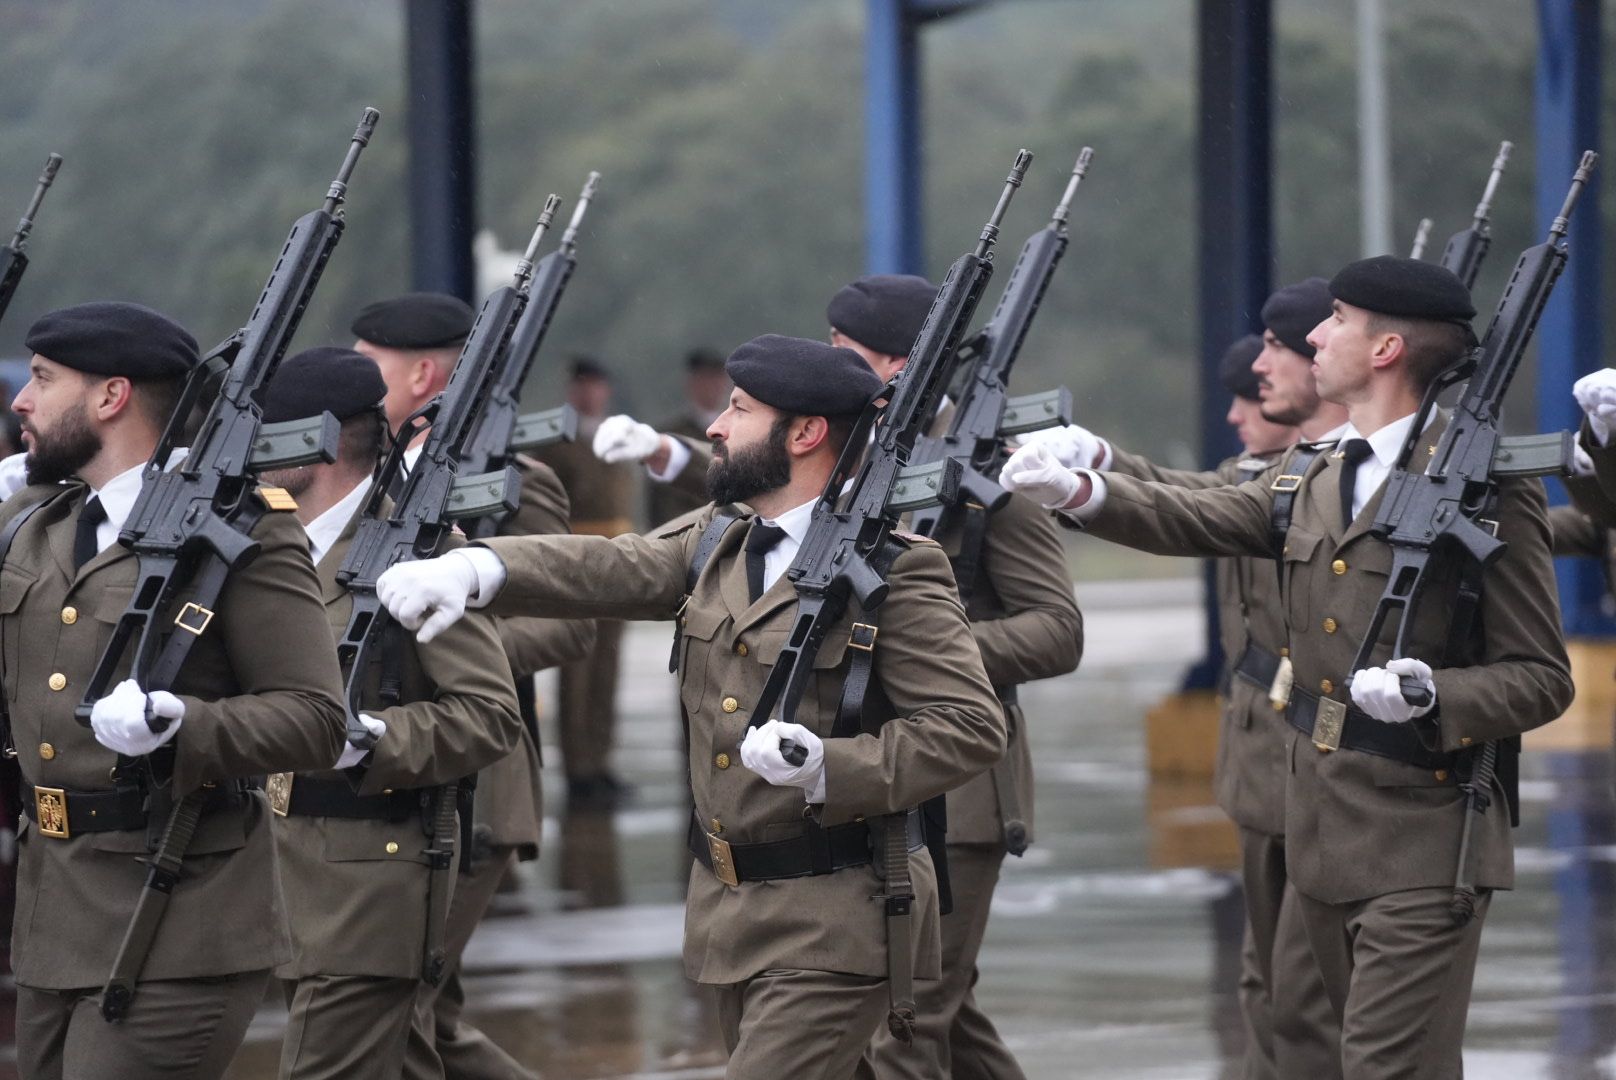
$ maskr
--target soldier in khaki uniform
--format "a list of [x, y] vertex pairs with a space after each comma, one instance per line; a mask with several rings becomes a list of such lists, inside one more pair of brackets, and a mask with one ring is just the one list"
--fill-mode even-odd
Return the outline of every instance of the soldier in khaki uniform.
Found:
[[[570, 804], [584, 808], [611, 808], [628, 795], [630, 790], [609, 769], [617, 721], [617, 686], [623, 625], [620, 619], [597, 619], [595, 644], [584, 658], [561, 666], [559, 686], [559, 735]], [[636, 481], [631, 467], [601, 462], [590, 449], [594, 435], [606, 415], [612, 388], [609, 374], [599, 362], [586, 356], [574, 359], [566, 398], [579, 415], [578, 440], [542, 448], [535, 456], [555, 471], [571, 503], [571, 530], [576, 533], [611, 538], [631, 531]]]
[[[730, 384], [724, 369], [724, 355], [713, 349], [701, 347], [692, 350], [686, 357], [685, 403], [680, 412], [655, 425], [655, 430], [706, 445], [706, 430], [727, 405]], [[704, 478], [693, 488], [659, 483], [647, 484], [649, 525], [659, 525], [705, 505], [708, 501]]]
[[[273, 777], [270, 788], [279, 819], [275, 823], [294, 949], [293, 959], [276, 970], [285, 983], [290, 1015], [279, 1071], [282, 1078], [367, 1077], [396, 1080], [402, 1066], [429, 937], [442, 941], [444, 910], [433, 927], [429, 901], [432, 819], [440, 799], [457, 799], [459, 780], [508, 755], [522, 733], [513, 685], [488, 659], [500, 655], [499, 638], [490, 618], [466, 619], [431, 645], [419, 646], [401, 635], [396, 655], [375, 657], [361, 719], [377, 740], [371, 750], [347, 744], [332, 768]], [[352, 611], [352, 596], [336, 581], [367, 506], [388, 428], [379, 406], [388, 389], [373, 361], [352, 350], [316, 347], [284, 361], [266, 392], [266, 422], [295, 421], [330, 411], [342, 424], [337, 462], [276, 471], [268, 477], [297, 498], [334, 637], [343, 636]], [[379, 700], [377, 682], [390, 676], [400, 680], [396, 704]], [[452, 866], [438, 885], [452, 884]]]
[[[751, 725], [748, 703], [756, 699], [794, 621], [796, 593], [785, 574], [857, 410], [880, 386], [856, 353], [798, 339], [765, 336], [739, 348], [727, 363], [736, 391], [710, 434], [721, 446], [712, 476], [716, 500], [749, 505], [718, 540], [686, 600], [688, 572], [715, 509], [682, 519], [651, 536], [498, 539], [384, 578], [378, 593], [400, 620], [428, 638], [459, 616], [469, 598], [493, 611], [679, 619], [680, 691], [688, 726], [694, 819], [685, 940], [686, 974], [716, 988], [731, 1080], [793, 1076], [850, 1077], [887, 1005], [887, 930], [869, 852], [869, 817], [894, 814], [906, 819], [916, 899], [912, 941], [915, 975], [935, 979], [940, 972], [934, 876], [911, 808], [989, 768], [1005, 750], [1004, 722], [956, 595], [945, 555], [934, 544], [911, 540], [892, 566], [873, 662], [874, 677], [895, 718], [874, 734], [828, 739], [849, 663], [853, 612], [830, 632], [792, 725]], [[782, 737], [797, 741], [808, 753], [802, 766], [790, 766], [779, 751]]]
[[[334, 761], [342, 745], [341, 679], [302, 529], [290, 513], [266, 512], [252, 532], [260, 554], [230, 578], [172, 691], [145, 693], [129, 678], [96, 704], [90, 729], [72, 714], [135, 585], [136, 558], [115, 542], [141, 488], [141, 473], [198, 352], [191, 336], [163, 315], [129, 303], [90, 303], [47, 314], [30, 329], [31, 377], [12, 404], [25, 425], [30, 485], [0, 506], [0, 526], [26, 516], [6, 554], [0, 582], [0, 639], [11, 738], [24, 779], [26, 815], [20, 831], [19, 898], [14, 928], [18, 1072], [27, 1079], [220, 1077], [240, 1043], [274, 966], [290, 958], [267, 801], [251, 777], [272, 771], [316, 768]], [[115, 765], [155, 753], [151, 768], [168, 775], [174, 797], [206, 787], [210, 792], [126, 1019], [110, 1025], [99, 1014], [99, 996], [142, 890], [148, 849], [145, 766], [132, 760], [111, 780]], [[146, 709], [171, 721], [162, 733], [151, 732]]]
[[[460, 957], [501, 883], [516, 861], [537, 859], [544, 814], [531, 678], [538, 671], [586, 655], [594, 637], [594, 623], [587, 620], [499, 619], [494, 620], [522, 703], [524, 727], [514, 748], [478, 775], [470, 869], [458, 877], [449, 913], [446, 937], [450, 962], [443, 982], [437, 988], [422, 984], [417, 1001], [422, 1021], [414, 1028], [404, 1074], [408, 1077], [524, 1078], [530, 1075], [461, 1016]], [[476, 313], [459, 298], [439, 293], [410, 293], [366, 306], [352, 322], [356, 350], [376, 360], [388, 390], [383, 407], [393, 430], [446, 387]], [[553, 469], [523, 454], [515, 458], [522, 482], [518, 511], [501, 523], [500, 535], [522, 535], [567, 532], [568, 500]], [[413, 1038], [417, 1030], [436, 1034], [424, 1047]]]
[[[1508, 552], [1486, 573], [1479, 617], [1447, 661], [1455, 566], [1438, 567], [1410, 633], [1410, 657], [1392, 657], [1396, 620], [1383, 629], [1367, 668], [1350, 676], [1350, 668], [1391, 565], [1391, 549], [1369, 533], [1388, 475], [1429, 381], [1467, 347], [1474, 311], [1462, 283], [1439, 267], [1384, 255], [1350, 265], [1331, 282], [1334, 312], [1311, 333], [1320, 396], [1346, 404], [1350, 422], [1338, 449], [1293, 470], [1295, 452], [1254, 480], [1230, 487], [1191, 491], [1110, 474], [1067, 472], [1037, 445], [1020, 450], [1005, 468], [1005, 482], [1106, 538], [1163, 554], [1266, 554], [1279, 480], [1297, 493], [1282, 552], [1286, 628], [1293, 671], [1285, 808], [1286, 862], [1308, 938], [1342, 1025], [1341, 1061], [1346, 1080], [1393, 1077], [1449, 1080], [1461, 1074], [1460, 1050], [1480, 934], [1492, 892], [1513, 884], [1512, 836], [1504, 783], [1494, 782], [1493, 811], [1472, 823], [1476, 915], [1460, 928], [1448, 913], [1468, 803], [1458, 785], [1469, 766], [1469, 749], [1545, 724], [1563, 712], [1572, 694], [1553, 581], [1542, 487], [1537, 481], [1503, 481], [1494, 515]], [[1322, 700], [1347, 707], [1337, 747], [1314, 725]], [[1436, 415], [1414, 446], [1415, 461], [1426, 461], [1447, 422]], [[1423, 708], [1406, 702], [1398, 686], [1403, 676], [1422, 684], [1433, 700]]]

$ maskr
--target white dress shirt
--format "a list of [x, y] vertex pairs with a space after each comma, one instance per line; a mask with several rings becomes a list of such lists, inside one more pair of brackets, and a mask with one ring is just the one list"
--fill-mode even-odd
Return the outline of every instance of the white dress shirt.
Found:
[[[1384, 426], [1371, 435], [1364, 437], [1350, 421], [1342, 431], [1338, 446], [1352, 439], [1364, 439], [1370, 444], [1371, 454], [1359, 464], [1355, 478], [1352, 511], [1354, 519], [1385, 482], [1396, 464], [1398, 455], [1417, 414], [1412, 413]], [[1435, 419], [1434, 409], [1426, 418], [1426, 428]]]
[[373, 481], [367, 477], [335, 504], [323, 512], [307, 525], [305, 530], [308, 537], [312, 561], [317, 565], [341, 536], [349, 523], [358, 512], [371, 489]]
[[[140, 493], [145, 462], [112, 477], [100, 491], [90, 488], [85, 498], [98, 497], [107, 516], [97, 527], [97, 554], [115, 544]], [[171, 471], [187, 456], [188, 448], [173, 449], [166, 470]]]
[[757, 518], [760, 523], [781, 527], [786, 533], [775, 546], [766, 553], [764, 564], [763, 588], [766, 593], [792, 564], [811, 523], [813, 508], [817, 502], [817, 498], [783, 513], [777, 519]]

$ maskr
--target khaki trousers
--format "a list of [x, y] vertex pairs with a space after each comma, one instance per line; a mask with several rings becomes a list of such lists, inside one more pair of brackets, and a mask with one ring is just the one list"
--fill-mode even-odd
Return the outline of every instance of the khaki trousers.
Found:
[[725, 1080], [850, 1080], [860, 1066], [860, 1058], [878, 1027], [884, 1024], [888, 1005], [886, 980], [832, 972], [797, 970], [769, 970], [741, 983], [714, 987], [722, 1037], [730, 1056]]
[[1339, 1025], [1299, 916], [1295, 891], [1286, 876], [1284, 838], [1241, 827], [1242, 875], [1248, 922], [1243, 951], [1239, 998], [1248, 1038], [1242, 1076], [1247, 1080], [1287, 1080], [1294, 1077], [1322, 1080], [1340, 1080]]
[[1300, 913], [1329, 996], [1342, 1022], [1341, 1059], [1345, 1080], [1458, 1080], [1463, 1076], [1461, 1049], [1482, 928], [1491, 895], [1485, 892], [1477, 900], [1475, 917], [1463, 928], [1454, 927], [1448, 911], [1452, 889], [1427, 888], [1404, 891], [1349, 904], [1328, 904], [1298, 893]]
[[596, 621], [596, 638], [592, 650], [583, 659], [559, 666], [559, 738], [565, 775], [570, 779], [594, 778], [607, 774], [616, 725], [616, 704], [620, 646], [625, 624], [621, 620], [601, 619]]
[[479, 1030], [462, 1019], [464, 997], [459, 975], [462, 955], [508, 869], [516, 861], [516, 847], [495, 846], [487, 859], [476, 861], [470, 873], [459, 875], [452, 897], [444, 935], [449, 961], [443, 982], [436, 988], [421, 984], [415, 997], [416, 1022], [413, 1026], [403, 1071], [404, 1080], [436, 1080], [439, 1076], [454, 1080], [536, 1080], [536, 1074], [526, 1069]]
[[913, 1046], [904, 1046], [881, 1024], [865, 1060], [878, 1080], [928, 1080], [946, 1076], [958, 1080], [1026, 1080], [1023, 1072], [974, 998], [974, 987], [978, 979], [977, 960], [986, 930], [993, 895], [1006, 851], [1001, 846], [989, 844], [948, 845], [947, 854], [954, 901], [953, 911], [941, 919], [942, 973], [940, 980], [916, 980], [917, 1025]]
[[16, 1040], [18, 1072], [22, 1080], [214, 1080], [222, 1076], [243, 1040], [250, 1021], [263, 997], [269, 974], [267, 970], [216, 978], [141, 982], [127, 1018], [116, 1024], [105, 1023], [99, 1012], [100, 988], [58, 991], [18, 986]]
[[384, 977], [316, 975], [282, 983], [289, 1007], [289, 1020], [283, 1043], [279, 1074], [282, 1080], [397, 1080], [402, 1066], [420, 980]]

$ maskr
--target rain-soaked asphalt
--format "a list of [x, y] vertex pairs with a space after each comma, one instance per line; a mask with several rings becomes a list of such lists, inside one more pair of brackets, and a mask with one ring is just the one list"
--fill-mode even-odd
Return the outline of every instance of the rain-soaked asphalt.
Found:
[[[1140, 716], [1172, 688], [1200, 647], [1201, 619], [1192, 590], [1162, 585], [1136, 593], [1115, 585], [1083, 594], [1089, 647], [1080, 673], [1022, 691], [1037, 750], [1039, 843], [1022, 859], [1008, 859], [982, 958], [978, 995], [1032, 1079], [1090, 1077], [1111, 1080], [1202, 1080], [1235, 1076], [1241, 1036], [1233, 992], [1243, 911], [1227, 840], [1205, 784], [1150, 785]], [[541, 861], [522, 867], [520, 892], [504, 895], [467, 954], [468, 1012], [485, 1031], [549, 1080], [616, 1078], [683, 1080], [723, 1076], [722, 1055], [705, 997], [684, 979], [680, 967], [682, 796], [671, 683], [665, 673], [666, 627], [640, 626], [628, 633], [617, 767], [639, 790], [635, 803], [613, 815], [567, 815], [554, 797]], [[1467, 1080], [1616, 1078], [1616, 838], [1608, 751], [1529, 755], [1519, 844], [1519, 888], [1494, 900], [1485, 935], [1466, 1049]], [[230, 1075], [237, 1080], [273, 1077], [285, 1011], [272, 1004], [263, 1008]], [[545, 777], [553, 795], [562, 785], [553, 762]]]

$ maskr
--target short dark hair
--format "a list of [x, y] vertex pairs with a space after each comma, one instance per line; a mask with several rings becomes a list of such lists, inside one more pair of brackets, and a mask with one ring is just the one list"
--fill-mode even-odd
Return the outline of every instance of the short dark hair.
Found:
[[[160, 431], [166, 427], [179, 404], [185, 381], [181, 379], [128, 379], [131, 384], [133, 403], [150, 422]], [[104, 381], [109, 376], [86, 373], [81, 373], [87, 381]]]
[[1367, 332], [1372, 335], [1394, 333], [1402, 338], [1404, 345], [1404, 361], [1415, 390], [1423, 393], [1441, 373], [1459, 362], [1474, 343], [1474, 337], [1469, 328], [1454, 322], [1396, 316], [1370, 312], [1366, 325]]
[[340, 464], [368, 471], [374, 470], [385, 450], [388, 430], [384, 414], [379, 406], [371, 409], [367, 409], [344, 421], [340, 425], [337, 460]]

